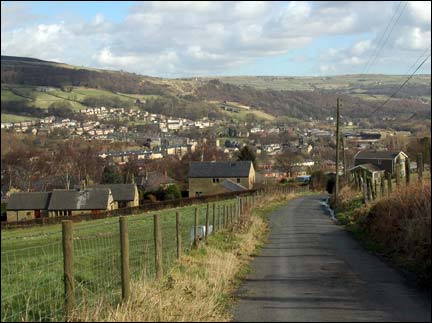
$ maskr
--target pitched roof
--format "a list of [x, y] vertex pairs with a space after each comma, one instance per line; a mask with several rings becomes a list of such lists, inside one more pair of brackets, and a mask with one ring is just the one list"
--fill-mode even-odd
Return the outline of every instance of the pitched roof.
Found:
[[142, 186], [145, 190], [150, 191], [158, 190], [161, 186], [169, 184], [174, 184], [176, 181], [172, 178], [167, 175], [158, 171], [153, 171], [155, 172], [148, 172], [147, 175], [147, 179], [145, 175], [140, 175], [135, 177], [135, 181], [137, 185]]
[[354, 167], [349, 170], [351, 171], [355, 169], [360, 168], [368, 170], [372, 172], [380, 171], [384, 171], [379, 167], [375, 165], [370, 163], [365, 163], [367, 164], [361, 164]]
[[220, 185], [231, 192], [246, 191], [247, 189], [247, 188], [237, 183], [236, 183], [229, 179], [225, 179]]
[[190, 166], [189, 171], [188, 177], [193, 178], [226, 177], [248, 177], [252, 163], [251, 161], [223, 161], [219, 162], [192, 162]]
[[7, 206], [7, 210], [38, 210], [47, 209], [50, 196], [51, 192], [18, 192], [11, 195], [8, 202]]
[[396, 152], [386, 151], [359, 151], [355, 156], [354, 155], [355, 159], [387, 159], [392, 160], [394, 159], [401, 153], [405, 155], [404, 153], [400, 151]]
[[54, 190], [52, 193], [50, 202], [47, 210], [106, 210], [108, 206], [108, 200], [111, 193], [110, 189], [104, 188], [90, 188], [92, 189], [81, 190], [83, 191], [73, 190]]
[[135, 197], [135, 192], [136, 184], [99, 184], [95, 185], [89, 186], [89, 188], [106, 188], [111, 190], [113, 196], [113, 200], [116, 201], [133, 201]]

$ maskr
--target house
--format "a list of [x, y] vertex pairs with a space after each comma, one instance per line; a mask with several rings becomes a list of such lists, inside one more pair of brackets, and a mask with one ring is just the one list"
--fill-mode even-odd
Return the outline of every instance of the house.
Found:
[[47, 215], [47, 211], [51, 193], [49, 192], [18, 192], [12, 194], [9, 199], [6, 210], [7, 216], [7, 222], [24, 221], [42, 217]]
[[91, 213], [92, 214], [97, 214], [101, 212], [115, 209], [116, 206], [110, 189], [104, 188], [90, 188], [92, 189], [78, 190], [55, 190], [52, 192], [48, 207], [48, 214], [50, 217], [57, 216], [71, 216]]
[[366, 164], [370, 163], [376, 166], [380, 169], [385, 171], [385, 173], [395, 174], [396, 164], [400, 164], [400, 173], [401, 177], [405, 177], [405, 161], [408, 157], [408, 155], [401, 151], [400, 152], [382, 151], [360, 151], [354, 155], [354, 165], [357, 166], [362, 164]]
[[192, 162], [190, 166], [188, 175], [189, 183], [189, 197], [191, 197], [229, 192], [233, 191], [248, 190], [253, 188], [255, 181], [255, 171], [251, 161], [222, 161], [220, 162], [212, 161], [206, 162]]
[[98, 184], [96, 185], [89, 186], [89, 188], [103, 188], [110, 189], [112, 193], [113, 200], [115, 204], [115, 208], [119, 208], [132, 207], [139, 206], [139, 196], [138, 189], [136, 184]]
[[156, 191], [161, 188], [164, 189], [171, 185], [176, 183], [175, 180], [170, 177], [165, 173], [158, 172], [157, 170], [153, 172], [147, 172], [143, 175], [136, 176], [135, 181], [136, 185], [142, 189], [147, 192]]

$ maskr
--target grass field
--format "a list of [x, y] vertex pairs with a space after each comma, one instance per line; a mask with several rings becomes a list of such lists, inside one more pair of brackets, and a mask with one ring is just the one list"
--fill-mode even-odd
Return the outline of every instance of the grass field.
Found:
[[[261, 89], [288, 90], [314, 90], [315, 88], [322, 89], [346, 89], [357, 88], [360, 86], [370, 86], [379, 83], [399, 85], [404, 81], [406, 77], [401, 75], [386, 75], [376, 74], [360, 75], [356, 74], [354, 75], [343, 75], [327, 77], [326, 76], [318, 77], [295, 77], [273, 76], [244, 76], [218, 77], [221, 81], [237, 85], [246, 85]], [[430, 85], [430, 75], [416, 75], [416, 77], [411, 80], [411, 84], [416, 83]]]
[[1, 121], [2, 123], [6, 123], [11, 122], [11, 123], [25, 121], [29, 121], [37, 119], [37, 118], [30, 117], [24, 116], [15, 115], [11, 114], [1, 113]]
[[[63, 319], [63, 261], [61, 224], [22, 229], [4, 230], [1, 236], [1, 321], [31, 320], [54, 321]], [[88, 303], [102, 299], [116, 305], [120, 301], [121, 295], [119, 217], [113, 217], [104, 219], [74, 224], [74, 279], [77, 304], [84, 301]], [[155, 275], [153, 221], [152, 213], [128, 216], [130, 251], [131, 278], [147, 277], [151, 278]], [[175, 212], [180, 212], [182, 224], [183, 251], [188, 251], [191, 246], [191, 229], [194, 219], [194, 207], [199, 209], [199, 224], [205, 224], [206, 204], [160, 211], [162, 231], [164, 268], [169, 267], [176, 259]], [[216, 210], [220, 207], [233, 204], [235, 199], [216, 202]], [[210, 208], [210, 219], [212, 219], [212, 208]]]

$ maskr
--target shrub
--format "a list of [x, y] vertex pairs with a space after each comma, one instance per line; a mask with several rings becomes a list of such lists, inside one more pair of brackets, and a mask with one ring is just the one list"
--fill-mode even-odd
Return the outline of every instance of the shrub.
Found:
[[322, 190], [326, 189], [328, 179], [324, 172], [321, 170], [317, 170], [319, 171], [315, 171], [311, 174], [310, 187], [313, 190], [324, 191]]
[[181, 198], [181, 192], [179, 188], [176, 184], [171, 184], [173, 185], [168, 186], [166, 190], [164, 191], [163, 200], [170, 200], [177, 199]]
[[363, 218], [356, 223], [361, 225], [363, 229], [370, 234], [375, 241], [384, 246], [386, 252], [396, 259], [403, 263], [407, 268], [418, 274], [422, 281], [431, 284], [431, 202], [431, 187], [430, 183], [425, 183], [421, 185], [414, 183], [408, 187], [402, 187], [394, 192], [387, 198], [381, 200], [372, 206], [367, 216], [357, 215], [357, 219]]

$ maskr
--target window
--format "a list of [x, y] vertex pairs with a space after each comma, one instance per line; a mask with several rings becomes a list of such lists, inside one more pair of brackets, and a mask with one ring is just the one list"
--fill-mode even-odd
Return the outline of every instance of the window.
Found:
[[240, 178], [237, 178], [237, 183], [240, 183]]
[[379, 165], [383, 164], [382, 163], [382, 162], [379, 158], [377, 161], [378, 166]]
[[218, 178], [214, 178], [212, 179], [213, 183], [219, 183], [220, 179]]

